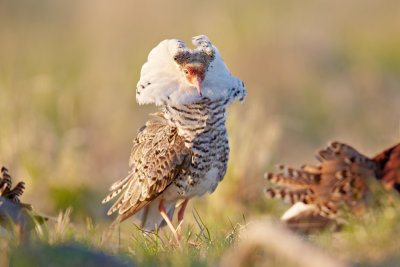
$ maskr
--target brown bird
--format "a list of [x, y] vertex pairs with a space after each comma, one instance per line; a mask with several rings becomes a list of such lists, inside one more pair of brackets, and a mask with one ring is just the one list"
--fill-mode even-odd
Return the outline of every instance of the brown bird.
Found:
[[120, 194], [119, 198], [108, 211], [109, 215], [118, 211], [118, 216], [111, 227], [137, 213], [142, 222], [142, 228], [150, 231], [167, 223], [178, 241], [179, 237], [171, 221], [176, 207], [181, 207], [178, 216], [178, 226], [182, 221], [185, 208], [189, 199], [215, 190], [218, 184], [225, 176], [229, 151], [227, 132], [225, 125], [226, 109], [235, 99], [244, 100], [246, 92], [243, 82], [230, 74], [216, 47], [212, 45], [205, 35], [193, 37], [192, 43], [197, 47], [191, 50], [181, 41], [174, 39], [164, 40], [150, 52], [147, 62], [143, 65], [135, 96], [140, 104], [153, 103], [161, 107], [160, 112], [155, 114], [155, 118], [149, 121], [139, 130], [133, 146], [129, 163], [130, 169], [128, 176], [114, 183], [110, 188], [111, 193], [103, 200], [104, 204]]
[[13, 189], [12, 186], [12, 179], [8, 172], [7, 168], [3, 166], [1, 169], [0, 180], [0, 197], [1, 197], [15, 204], [21, 205], [20, 206], [28, 209], [31, 210], [32, 208], [29, 204], [21, 203], [19, 198], [23, 193], [25, 190], [25, 183], [23, 182], [19, 182]]
[[266, 189], [266, 196], [269, 198], [281, 198], [285, 201], [295, 205], [285, 212], [281, 219], [291, 225], [301, 225], [301, 222], [306, 222], [307, 227], [323, 227], [332, 219], [338, 218], [338, 210], [341, 205], [346, 205], [352, 209], [356, 210], [358, 206], [358, 200], [363, 197], [366, 189], [366, 179], [371, 176], [381, 181], [386, 190], [392, 188], [400, 192], [400, 143], [382, 152], [372, 158], [368, 158], [350, 146], [339, 142], [331, 142], [325, 149], [318, 151], [316, 157], [320, 162], [318, 166], [304, 165], [299, 169], [295, 169], [284, 166], [278, 166], [281, 172], [277, 173], [270, 173], [266, 174], [266, 179], [279, 186]]
[[[25, 182], [19, 182], [16, 186], [12, 187], [12, 179], [6, 167], [2, 167], [0, 173], [0, 226], [8, 230], [12, 233], [15, 227], [17, 230], [19, 243], [24, 242], [28, 240], [30, 231], [34, 228], [37, 223], [42, 223], [47, 220], [47, 218], [37, 215], [32, 211], [32, 206], [26, 203], [22, 203], [19, 198], [25, 190]], [[11, 221], [15, 224], [10, 224]]]

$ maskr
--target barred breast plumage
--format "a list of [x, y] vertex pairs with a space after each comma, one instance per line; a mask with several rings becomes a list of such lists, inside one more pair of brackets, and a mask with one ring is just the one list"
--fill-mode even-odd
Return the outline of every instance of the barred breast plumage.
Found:
[[200, 196], [208, 191], [213, 192], [217, 186], [218, 182], [222, 180], [225, 174], [227, 166], [229, 150], [228, 139], [225, 124], [225, 113], [224, 99], [213, 103], [204, 103], [204, 109], [208, 115], [204, 129], [194, 138], [191, 147], [193, 155], [191, 164], [187, 174], [181, 174], [177, 179], [176, 184], [182, 191], [182, 195], [189, 197]]
[[246, 93], [243, 82], [230, 74], [217, 49], [210, 42], [206, 36], [193, 37], [193, 43], [197, 48], [193, 50], [187, 48], [183, 42], [174, 39], [161, 42], [149, 55], [148, 60], [142, 67], [141, 77], [137, 87], [137, 99], [139, 104], [154, 103], [161, 107], [161, 112], [154, 114], [156, 118], [148, 122], [140, 129], [132, 150], [130, 161], [131, 170], [128, 176], [110, 186], [111, 193], [103, 200], [104, 204], [120, 194], [119, 198], [110, 209], [108, 214], [120, 211], [114, 225], [137, 213], [141, 219], [143, 229], [153, 230], [155, 226], [163, 226], [166, 222], [172, 228], [170, 220], [177, 205], [183, 204], [177, 218], [180, 222], [183, 217], [183, 212], [188, 199], [205, 194], [207, 191], [213, 192], [224, 176], [227, 168], [229, 150], [227, 132], [225, 125], [226, 115], [226, 107], [232, 103], [234, 99], [244, 100]]

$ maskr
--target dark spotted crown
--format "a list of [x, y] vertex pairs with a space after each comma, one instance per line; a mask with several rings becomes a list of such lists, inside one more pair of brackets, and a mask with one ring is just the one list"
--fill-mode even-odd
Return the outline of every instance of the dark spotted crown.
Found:
[[193, 50], [186, 47], [184, 43], [180, 41], [178, 47], [178, 51], [174, 56], [174, 60], [178, 65], [183, 66], [190, 63], [197, 62], [201, 63], [207, 68], [210, 63], [214, 60], [215, 54], [214, 49], [209, 40], [206, 36], [202, 35], [200, 36], [196, 36], [192, 38], [192, 43], [197, 47]]

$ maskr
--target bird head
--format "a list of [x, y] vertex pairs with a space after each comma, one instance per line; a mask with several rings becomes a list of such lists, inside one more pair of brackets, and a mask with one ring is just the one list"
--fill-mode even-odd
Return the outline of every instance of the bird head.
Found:
[[150, 52], [147, 62], [142, 67], [140, 80], [137, 85], [136, 97], [139, 104], [155, 103], [157, 105], [183, 105], [195, 103], [203, 99], [207, 99], [211, 101], [229, 98], [228, 105], [236, 98], [242, 101], [246, 95], [246, 91], [243, 82], [232, 75], [229, 71], [221, 57], [216, 47], [212, 45], [206, 35], [192, 37], [192, 42], [195, 46], [195, 50], [186, 47], [185, 43], [176, 39], [168, 39], [163, 41]]
[[204, 80], [205, 76], [205, 66], [203, 63], [199, 62], [192, 62], [194, 63], [189, 63], [184, 65], [183, 68], [184, 75], [187, 81], [191, 84], [196, 87], [199, 96], [202, 96], [201, 88], [200, 83]]

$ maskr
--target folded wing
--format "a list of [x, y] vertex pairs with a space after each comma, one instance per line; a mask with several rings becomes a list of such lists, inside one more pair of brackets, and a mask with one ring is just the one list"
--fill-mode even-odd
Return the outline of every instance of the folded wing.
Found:
[[121, 193], [118, 199], [108, 211], [109, 215], [119, 210], [119, 214], [118, 221], [120, 222], [135, 214], [163, 192], [172, 182], [176, 178], [178, 174], [186, 169], [190, 162], [190, 151], [185, 147], [185, 143], [183, 137], [179, 136], [175, 127], [168, 125], [162, 114], [158, 113], [157, 118], [149, 121], [145, 126], [140, 129], [137, 137], [134, 141], [130, 161], [130, 169], [129, 175], [114, 183], [110, 188], [111, 193], [103, 200], [103, 203], [108, 202]]

